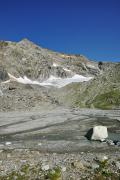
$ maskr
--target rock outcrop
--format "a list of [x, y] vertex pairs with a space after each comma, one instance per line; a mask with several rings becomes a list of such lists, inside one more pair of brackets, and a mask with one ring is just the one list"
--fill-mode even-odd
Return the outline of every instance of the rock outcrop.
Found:
[[62, 54], [45, 49], [42, 48], [34, 44], [26, 39], [24, 39], [18, 43], [6, 42], [3, 43], [3, 41], [0, 43], [2, 47], [1, 49], [0, 47], [0, 64], [4, 65], [5, 69], [10, 73], [16, 76], [26, 76], [33, 79], [37, 79], [41, 80], [49, 78], [50, 76], [51, 75], [64, 78], [65, 77], [71, 76], [70, 70], [71, 71], [78, 74], [85, 75], [94, 75], [99, 73], [99, 71], [98, 64], [89, 60], [83, 56], [81, 55], [77, 56], [73, 55], [68, 55]]

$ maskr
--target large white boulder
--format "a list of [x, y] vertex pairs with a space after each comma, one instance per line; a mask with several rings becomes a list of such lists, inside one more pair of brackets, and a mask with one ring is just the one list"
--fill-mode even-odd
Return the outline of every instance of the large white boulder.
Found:
[[93, 132], [92, 133], [91, 140], [98, 140], [102, 141], [108, 137], [108, 133], [107, 128], [106, 126], [96, 126], [94, 127], [93, 128]]

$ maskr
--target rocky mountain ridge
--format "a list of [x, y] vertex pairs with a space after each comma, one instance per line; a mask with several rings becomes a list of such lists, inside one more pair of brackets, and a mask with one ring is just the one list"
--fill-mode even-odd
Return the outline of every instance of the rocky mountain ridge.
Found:
[[[0, 43], [0, 82], [1, 80], [0, 89], [0, 107], [1, 111], [5, 111], [17, 109], [22, 109], [39, 108], [46, 104], [51, 106], [54, 105], [64, 105], [76, 107], [103, 108], [103, 109], [110, 108], [120, 108], [120, 63], [100, 62], [96, 62], [88, 60], [87, 58], [81, 55], [71, 55], [54, 52], [43, 48], [38, 46], [26, 39], [24, 39], [17, 43], [16, 42], [2, 41]], [[36, 83], [36, 84], [27, 83], [30, 85], [23, 85], [16, 82], [14, 78], [13, 82], [9, 81], [9, 75], [8, 73], [17, 78], [26, 76], [29, 80], [34, 81], [41, 83], [47, 82], [53, 85], [48, 88], [40, 86]], [[55, 83], [59, 83], [61, 81], [70, 81], [60, 88], [61, 89], [56, 88]], [[8, 82], [4, 84], [3, 82], [8, 80]], [[77, 79], [73, 78], [77, 75]], [[86, 81], [84, 77], [88, 79]], [[51, 76], [53, 79], [51, 80]], [[81, 78], [83, 78], [81, 82]]]
[[[82, 56], [69, 55], [58, 53], [45, 49], [42, 48], [34, 44], [26, 39], [23, 40], [17, 43], [7, 42], [1, 42], [0, 49], [0, 64], [10, 73], [19, 76], [17, 75], [22, 76], [26, 75], [26, 76], [34, 79], [39, 79], [39, 80], [48, 78], [51, 75], [55, 75], [59, 77], [64, 77], [69, 76], [70, 73], [67, 73], [71, 71], [74, 73], [81, 73], [81, 75], [87, 74], [88, 75], [100, 73], [99, 72], [98, 64], [96, 62], [92, 62], [90, 61], [85, 57], [81, 55]], [[68, 71], [65, 70], [68, 69]]]

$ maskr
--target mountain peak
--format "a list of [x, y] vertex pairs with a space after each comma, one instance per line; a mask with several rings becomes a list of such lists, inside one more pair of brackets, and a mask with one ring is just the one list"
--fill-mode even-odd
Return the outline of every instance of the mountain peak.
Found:
[[35, 44], [31, 41], [26, 38], [23, 39], [16, 44], [18, 44], [24, 46], [35, 46]]
[[23, 42], [32, 43], [32, 41], [28, 40], [30, 39], [24, 38], [18, 42]]

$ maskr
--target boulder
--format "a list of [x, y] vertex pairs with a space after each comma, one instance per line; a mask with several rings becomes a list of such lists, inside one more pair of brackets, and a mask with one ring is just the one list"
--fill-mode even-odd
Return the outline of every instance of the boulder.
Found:
[[108, 133], [107, 128], [106, 126], [96, 126], [92, 128], [87, 132], [86, 137], [90, 140], [98, 140], [103, 141], [108, 137]]

